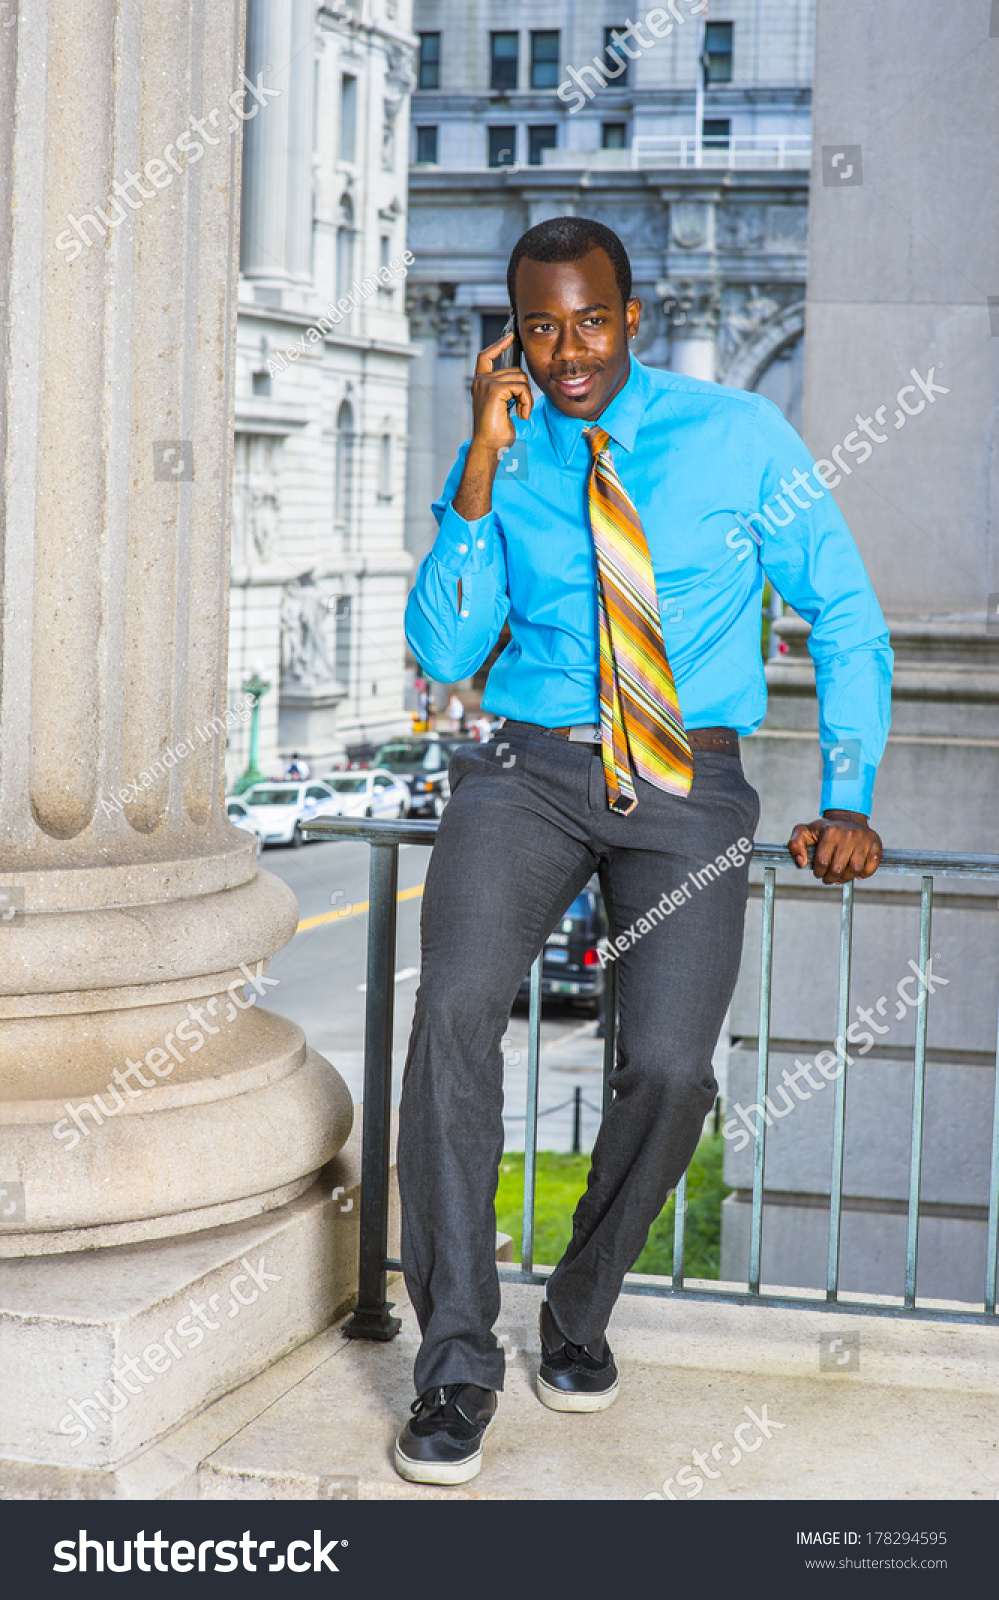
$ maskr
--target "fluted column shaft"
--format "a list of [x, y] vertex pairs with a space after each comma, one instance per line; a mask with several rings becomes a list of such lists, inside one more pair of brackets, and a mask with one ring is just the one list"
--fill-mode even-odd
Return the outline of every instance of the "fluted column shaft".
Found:
[[[0, 1253], [26, 1253], [182, 1231], [185, 1216], [228, 1218], [268, 1207], [308, 1180], [345, 1135], [343, 1087], [291, 1023], [242, 1002], [243, 981], [291, 937], [298, 917], [293, 895], [257, 866], [254, 842], [228, 824], [223, 791], [227, 595], [241, 130], [273, 118], [281, 97], [260, 100], [242, 85], [243, 33], [239, 0], [32, 0], [0, 34], [0, 245], [3, 249], [0, 444], [3, 448], [0, 691], [0, 895], [12, 914], [0, 919], [0, 1112], [5, 1178], [24, 1184], [24, 1216], [0, 1240]], [[201, 1001], [211, 1018], [195, 1048], [176, 1031]], [[140, 1062], [127, 1094], [107, 1092], [126, 1062]]]
[[312, 201], [308, 183], [313, 122], [313, 9], [308, 0], [248, 0], [246, 66], [248, 77], [281, 90], [266, 116], [249, 120], [245, 133], [245, 181], [243, 195], [242, 269], [249, 278], [276, 282], [307, 280], [311, 270]]

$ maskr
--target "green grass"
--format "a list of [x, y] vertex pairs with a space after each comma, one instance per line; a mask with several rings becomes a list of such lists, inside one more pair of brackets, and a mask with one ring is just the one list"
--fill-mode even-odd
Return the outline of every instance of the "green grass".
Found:
[[765, 581], [762, 602], [762, 615], [761, 648], [764, 661], [769, 660], [770, 650], [771, 620], [769, 612], [772, 592], [769, 581]]
[[[702, 1138], [688, 1170], [688, 1202], [684, 1274], [689, 1277], [718, 1279], [719, 1273], [722, 1200], [731, 1192], [722, 1179], [723, 1138], [720, 1132]], [[590, 1156], [538, 1151], [534, 1258], [544, 1265], [556, 1264], [570, 1240], [573, 1209], [585, 1188]], [[521, 1256], [524, 1153], [505, 1153], [501, 1162], [496, 1204], [498, 1230], [513, 1235], [515, 1259]], [[668, 1276], [672, 1274], [674, 1200], [671, 1196], [650, 1230], [648, 1241], [633, 1271]]]

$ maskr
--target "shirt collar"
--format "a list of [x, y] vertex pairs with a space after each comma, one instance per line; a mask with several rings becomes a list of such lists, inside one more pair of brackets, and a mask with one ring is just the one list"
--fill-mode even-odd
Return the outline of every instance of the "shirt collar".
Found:
[[[620, 446], [630, 453], [634, 447], [637, 433], [643, 419], [648, 397], [647, 382], [644, 369], [634, 356], [630, 354], [630, 372], [625, 384], [598, 419], [598, 425], [608, 433], [612, 442]], [[553, 448], [565, 466], [570, 463], [579, 440], [589, 423], [577, 418], [565, 415], [545, 399], [544, 412]]]

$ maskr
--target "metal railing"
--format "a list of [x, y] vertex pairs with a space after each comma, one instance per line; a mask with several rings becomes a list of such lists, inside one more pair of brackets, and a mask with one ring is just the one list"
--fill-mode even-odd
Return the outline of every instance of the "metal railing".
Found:
[[[362, 839], [371, 846], [367, 967], [358, 1304], [344, 1331], [351, 1336], [385, 1340], [394, 1336], [400, 1326], [386, 1298], [387, 1273], [402, 1265], [387, 1256], [390, 1164], [390, 1126], [399, 845], [434, 843], [438, 821], [317, 820], [305, 828], [310, 837]], [[983, 1311], [916, 1306], [916, 1289], [929, 989], [923, 989], [916, 1016], [904, 1292], [901, 1303], [888, 1303], [888, 1297], [843, 1299], [839, 1289], [847, 1076], [845, 1066], [835, 1080], [825, 1295], [761, 1292], [766, 1122], [762, 1118], [754, 1142], [748, 1283], [746, 1290], [685, 1286], [686, 1174], [675, 1190], [672, 1275], [669, 1283], [625, 1281], [623, 1292], [685, 1298], [965, 1322], [995, 1323], [999, 1256], [999, 1072], [994, 1090]], [[520, 1266], [499, 1268], [504, 1281], [542, 1284], [547, 1276], [534, 1270], [534, 1232], [540, 1045], [542, 952], [530, 973], [522, 1250]], [[878, 875], [920, 876], [919, 969], [925, 973], [929, 964], [934, 877], [999, 879], [999, 856], [898, 851], [884, 851]], [[752, 864], [763, 869], [761, 954], [756, 1099], [763, 1106], [768, 1086], [776, 870], [795, 870], [783, 845], [757, 843]], [[837, 1022], [837, 1040], [845, 1040], [849, 1016], [854, 897], [852, 882], [841, 889]], [[610, 1104], [616, 1043], [617, 979], [615, 963], [607, 964], [602, 1111]]]
[[699, 139], [694, 135], [637, 135], [631, 145], [631, 164], [633, 168], [652, 166], [690, 168], [712, 167], [745, 170], [770, 170], [809, 169], [811, 161], [811, 136], [807, 134], [759, 134], [755, 135], [709, 135]]

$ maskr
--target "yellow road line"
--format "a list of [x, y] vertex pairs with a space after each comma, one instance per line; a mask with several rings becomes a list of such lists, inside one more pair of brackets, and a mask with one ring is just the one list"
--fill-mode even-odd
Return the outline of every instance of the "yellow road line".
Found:
[[[343, 921], [366, 912], [369, 908], [369, 901], [365, 900], [342, 910], [325, 913], [300, 921], [295, 932], [306, 931], [323, 924]], [[397, 902], [407, 901], [419, 897], [423, 892], [423, 884], [398, 892]]]

